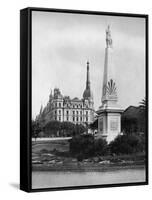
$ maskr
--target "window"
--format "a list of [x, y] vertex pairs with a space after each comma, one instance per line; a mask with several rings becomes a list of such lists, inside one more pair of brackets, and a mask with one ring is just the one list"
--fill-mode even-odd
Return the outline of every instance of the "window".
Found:
[[77, 116], [77, 120], [78, 122], [78, 118]]
[[67, 111], [67, 116], [69, 113], [69, 111]]
[[75, 113], [75, 111], [73, 111], [73, 116]]
[[80, 111], [81, 116], [82, 115], [82, 111]]
[[78, 115], [78, 110], [77, 113]]
[[55, 103], [55, 107], [57, 107], [57, 103]]
[[57, 111], [55, 109], [55, 114], [57, 114]]
[[55, 120], [57, 120], [57, 117], [55, 117]]
[[67, 122], [69, 120], [68, 116], [67, 118]]
[[59, 114], [61, 114], [61, 110], [59, 110]]
[[82, 117], [80, 119], [82, 122]]
[[86, 115], [88, 115], [88, 111], [86, 111]]
[[59, 103], [59, 107], [61, 107], [61, 103]]
[[59, 121], [61, 121], [61, 117], [59, 117]]
[[73, 116], [73, 121], [75, 121], [75, 118]]
[[86, 121], [88, 121], [88, 117], [86, 117]]
[[79, 105], [77, 105], [77, 108], [79, 108]]

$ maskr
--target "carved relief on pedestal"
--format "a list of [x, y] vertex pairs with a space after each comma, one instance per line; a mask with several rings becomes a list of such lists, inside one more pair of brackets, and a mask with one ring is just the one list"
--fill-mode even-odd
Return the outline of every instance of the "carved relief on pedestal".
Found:
[[117, 94], [115, 81], [114, 83], [113, 79], [110, 79], [110, 81], [108, 81], [107, 85], [104, 85], [103, 90], [103, 97], [106, 97], [108, 101], [108, 98], [110, 100], [111, 99], [115, 99], [113, 98], [117, 99]]
[[118, 129], [118, 118], [114, 118], [110, 120], [110, 130], [113, 131], [117, 131]]
[[103, 118], [101, 118], [103, 117], [99, 118], [99, 128], [100, 132], [103, 132]]

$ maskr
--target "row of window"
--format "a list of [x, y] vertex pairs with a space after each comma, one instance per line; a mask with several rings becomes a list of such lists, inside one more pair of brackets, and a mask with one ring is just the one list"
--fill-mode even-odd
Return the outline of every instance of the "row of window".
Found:
[[[74, 117], [72, 118], [73, 122], [77, 121], [78, 123], [79, 119], [78, 117]], [[61, 121], [61, 117], [59, 117], [58, 120]], [[69, 121], [69, 117], [67, 117], [66, 120]], [[80, 121], [82, 122], [82, 117], [80, 117]], [[88, 121], [88, 117], [86, 117], [86, 121]], [[55, 120], [57, 120], [57, 117], [55, 117]]]
[[[73, 111], [73, 115], [77, 114], [78, 116], [79, 112], [79, 111]], [[66, 114], [69, 115], [69, 111], [66, 111]], [[57, 114], [57, 110], [55, 110], [55, 114]], [[59, 114], [61, 114], [61, 110], [59, 110]], [[88, 111], [86, 111], [86, 115], [88, 115]], [[82, 116], [82, 111], [80, 111], [80, 113]]]
[[[75, 108], [83, 108], [83, 106], [81, 105], [74, 105], [71, 107]], [[62, 104], [60, 103], [55, 103], [55, 107], [57, 107], [61, 108]], [[70, 107], [72, 106], [68, 104], [65, 105]], [[88, 105], [85, 106], [88, 107]]]

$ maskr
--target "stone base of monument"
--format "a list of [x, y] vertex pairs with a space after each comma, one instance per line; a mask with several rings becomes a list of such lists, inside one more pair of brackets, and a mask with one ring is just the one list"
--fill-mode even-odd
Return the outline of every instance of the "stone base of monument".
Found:
[[97, 111], [98, 117], [98, 133], [96, 134], [96, 138], [102, 138], [106, 140], [109, 143], [115, 139], [118, 135], [122, 134], [121, 131], [121, 114], [123, 111], [122, 109], [114, 107], [108, 107], [104, 108], [102, 107]]

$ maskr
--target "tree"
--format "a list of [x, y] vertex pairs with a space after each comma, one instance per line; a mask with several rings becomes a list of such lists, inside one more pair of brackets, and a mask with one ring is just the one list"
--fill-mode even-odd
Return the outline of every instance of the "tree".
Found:
[[39, 133], [41, 132], [41, 128], [38, 122], [33, 120], [32, 121], [32, 137], [34, 137], [36, 142], [36, 137], [37, 138]]
[[108, 152], [108, 148], [107, 141], [101, 138], [100, 138], [96, 140], [95, 139], [94, 147], [94, 151], [97, 157], [99, 154], [99, 156], [103, 155], [102, 156], [107, 154]]
[[122, 129], [122, 131], [126, 134], [130, 135], [138, 131], [138, 119], [137, 119], [134, 117], [122, 117], [121, 122], [123, 131]]
[[146, 129], [145, 131], [146, 125], [146, 99], [142, 99], [142, 101], [138, 104], [140, 104], [139, 109], [140, 107], [139, 119], [138, 117], [139, 125], [139, 131], [145, 133]]
[[88, 158], [93, 156], [106, 155], [108, 152], [108, 146], [106, 141], [102, 139], [99, 139], [95, 140], [93, 136], [89, 134], [85, 134], [87, 135], [78, 135], [74, 137], [70, 140], [70, 153], [74, 156], [76, 156], [78, 160], [83, 160], [81, 159]]
[[55, 121], [52, 121], [48, 122], [45, 126], [45, 133], [49, 136], [58, 136], [59, 131], [60, 133], [61, 127], [61, 122], [57, 121], [53, 120]]
[[98, 128], [98, 119], [97, 119], [92, 123], [90, 125], [90, 129], [95, 130], [99, 129]]
[[74, 124], [70, 122], [69, 122], [65, 121], [67, 122], [62, 122], [61, 125], [61, 135], [64, 136], [72, 136], [73, 132], [75, 129], [75, 124]]
[[80, 124], [76, 124], [75, 127], [75, 131], [77, 135], [79, 135], [85, 132], [86, 132], [86, 127], [84, 125]]
[[110, 152], [115, 154], [130, 154], [144, 151], [145, 145], [144, 147], [144, 142], [141, 138], [140, 136], [130, 135], [124, 135], [116, 137], [116, 139], [109, 144]]
[[140, 101], [142, 102], [139, 102], [139, 104], [144, 110], [146, 106], [146, 99], [145, 98]]
[[76, 135], [78, 136], [74, 136], [70, 141], [70, 153], [73, 155], [77, 157], [77, 156], [83, 158], [81, 157], [86, 158], [87, 158], [91, 156], [93, 156], [94, 152], [94, 137], [91, 135]]
[[145, 133], [146, 123], [146, 100], [144, 99], [140, 102], [140, 106], [137, 107], [133, 106], [129, 106], [122, 114], [121, 121], [122, 127], [122, 131], [126, 134], [136, 134], [138, 135], [142, 133]]

